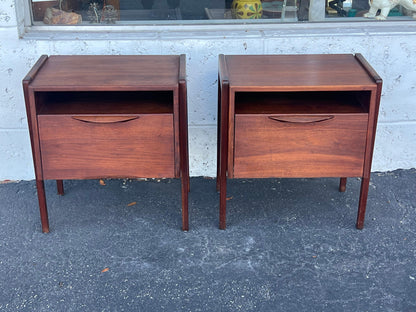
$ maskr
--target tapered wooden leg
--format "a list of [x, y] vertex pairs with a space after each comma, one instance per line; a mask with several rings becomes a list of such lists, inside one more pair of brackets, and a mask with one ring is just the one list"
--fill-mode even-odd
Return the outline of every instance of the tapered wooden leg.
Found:
[[220, 213], [219, 228], [223, 230], [227, 229], [226, 228], [226, 181], [227, 183], [226, 179], [225, 174], [219, 179], [221, 179], [220, 184]]
[[[219, 221], [219, 228], [225, 231], [226, 225], [226, 195], [227, 181], [228, 147], [228, 134], [229, 120], [228, 122], [229, 114], [229, 84], [228, 80], [223, 80], [221, 89], [219, 89], [219, 108], [218, 113], [220, 117], [218, 125], [218, 131], [219, 135], [218, 138], [217, 159], [218, 163], [217, 164], [217, 188], [219, 187], [220, 194]], [[224, 55], [220, 55], [220, 65], [225, 64]]]
[[187, 105], [187, 87], [185, 77], [185, 72], [181, 70], [185, 70], [185, 55], [181, 55], [180, 58], [181, 67], [180, 74], [181, 78], [179, 84], [179, 143], [180, 165], [181, 184], [182, 206], [182, 231], [189, 231], [189, 222], [188, 207], [189, 201], [188, 201], [190, 189], [189, 166], [189, 158], [188, 135], [188, 128]]
[[341, 179], [340, 177], [339, 192], [345, 192], [346, 188], [347, 178], [343, 177]]
[[365, 214], [367, 201], [369, 186], [370, 178], [362, 178], [360, 194], [359, 204], [356, 227], [358, 229], [363, 229], [364, 225]]
[[182, 230], [184, 231], [188, 231], [189, 229], [189, 223], [188, 206], [189, 186], [189, 176], [183, 176], [181, 180], [182, 180]]
[[57, 194], [60, 195], [64, 195], [64, 191], [63, 180], [56, 180], [57, 188]]
[[[218, 164], [217, 173], [217, 191], [219, 191], [220, 199], [219, 228], [225, 231], [226, 227], [226, 205], [227, 183], [227, 170], [228, 154], [228, 150], [227, 143], [228, 145], [227, 132], [228, 128], [226, 126], [224, 122], [218, 130], [220, 134], [218, 138], [218, 147], [217, 160]], [[225, 114], [224, 110], [221, 114]]]
[[38, 197], [40, 213], [41, 220], [42, 230], [44, 233], [48, 233], [49, 231], [48, 213], [47, 211], [46, 198], [44, 185], [44, 181], [42, 180], [37, 180], [36, 182]]

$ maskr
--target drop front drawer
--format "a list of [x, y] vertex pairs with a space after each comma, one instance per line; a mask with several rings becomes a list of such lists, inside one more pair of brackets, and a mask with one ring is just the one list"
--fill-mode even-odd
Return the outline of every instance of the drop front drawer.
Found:
[[368, 114], [360, 113], [361, 114], [310, 115], [242, 114], [235, 117], [234, 171], [234, 177], [238, 178], [247, 177], [255, 178], [268, 177], [344, 177], [361, 176], [363, 172], [363, 167], [368, 118]]
[[173, 114], [109, 115], [94, 115], [39, 115], [38, 120], [42, 166], [44, 179], [80, 179], [104, 177], [174, 177], [174, 141]]

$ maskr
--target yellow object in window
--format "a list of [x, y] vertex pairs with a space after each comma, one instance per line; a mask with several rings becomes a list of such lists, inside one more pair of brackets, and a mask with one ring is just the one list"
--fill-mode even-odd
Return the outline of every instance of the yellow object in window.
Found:
[[234, 0], [231, 7], [233, 13], [233, 17], [239, 19], [258, 19], [262, 17], [263, 11], [262, 4], [260, 0]]

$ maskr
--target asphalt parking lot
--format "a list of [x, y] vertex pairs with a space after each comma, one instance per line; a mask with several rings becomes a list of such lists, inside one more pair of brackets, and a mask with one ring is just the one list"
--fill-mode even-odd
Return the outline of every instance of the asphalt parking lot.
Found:
[[0, 184], [0, 274], [1, 278], [0, 311], [407, 311], [416, 312], [416, 169], [381, 173], [372, 173], [364, 230], [355, 229], [360, 181], [355, 178], [348, 179], [346, 193], [338, 193], [338, 179], [252, 179], [228, 180], [227, 230], [218, 230], [219, 197], [215, 190], [215, 180], [201, 177], [191, 179], [190, 206], [190, 232], [181, 232], [180, 181], [173, 179], [141, 181], [133, 180], [106, 180], [103, 186], [97, 180], [65, 181], [65, 196], [57, 196], [54, 181], [45, 182], [51, 233], [42, 234], [34, 180]]

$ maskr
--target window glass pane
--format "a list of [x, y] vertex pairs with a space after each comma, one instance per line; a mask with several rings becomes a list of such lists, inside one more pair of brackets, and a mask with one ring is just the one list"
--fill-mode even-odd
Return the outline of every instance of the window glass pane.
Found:
[[[378, 9], [374, 7], [370, 9], [368, 0], [219, 0], [42, 0], [30, 0], [33, 14], [33, 22], [37, 24], [64, 25], [98, 25], [139, 23], [145, 21], [197, 21], [233, 23], [266, 22], [278, 23], [283, 22], [327, 21], [344, 19], [350, 21], [367, 20], [364, 15], [368, 12], [370, 18], [385, 19], [411, 19], [412, 11], [416, 11], [416, 0], [400, 0], [406, 7], [399, 5], [391, 9], [387, 8]], [[379, 2], [389, 2], [380, 0], [372, 0], [373, 4]]]

